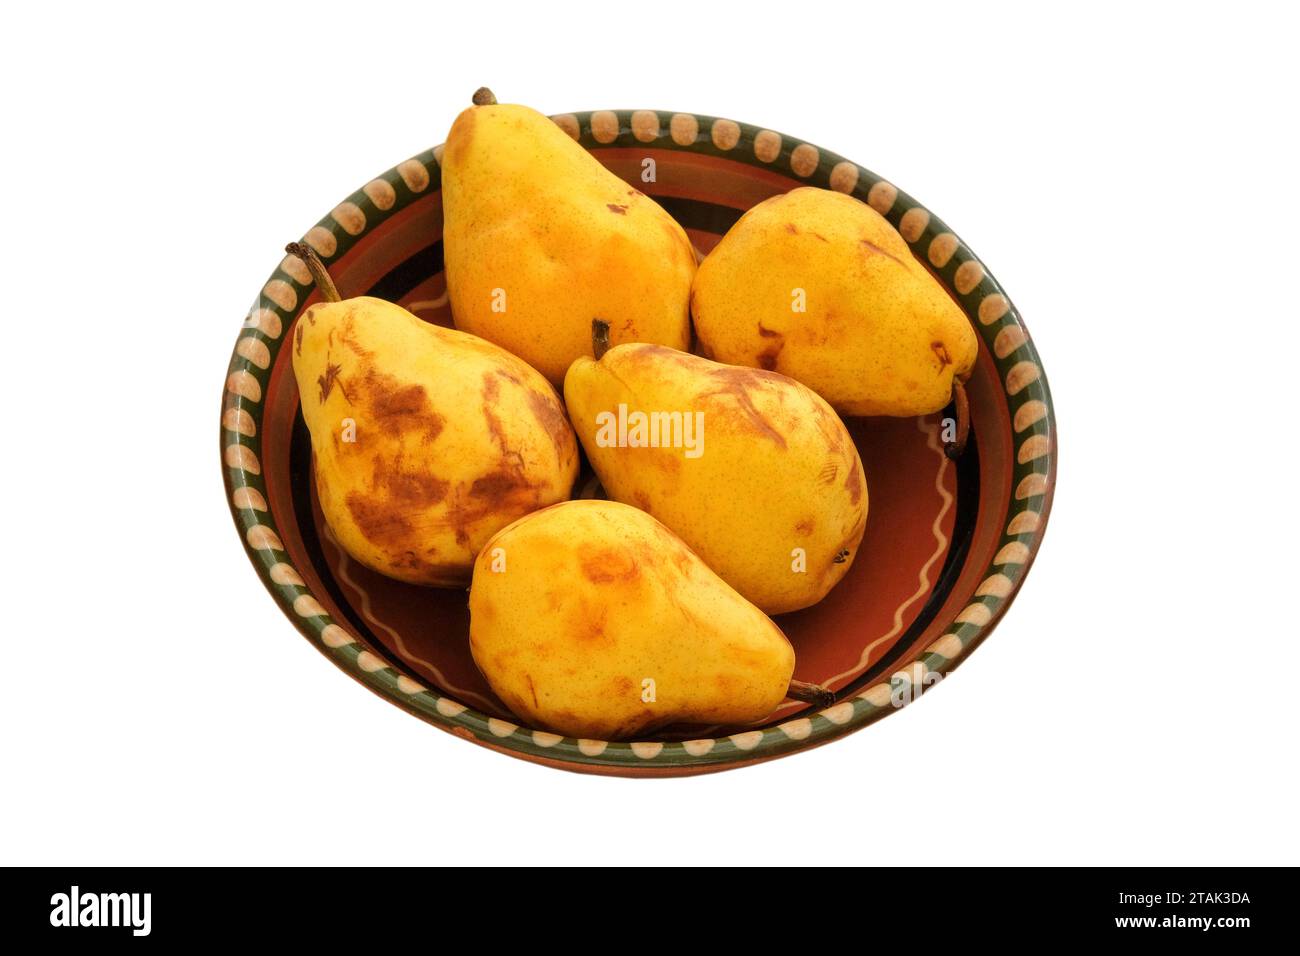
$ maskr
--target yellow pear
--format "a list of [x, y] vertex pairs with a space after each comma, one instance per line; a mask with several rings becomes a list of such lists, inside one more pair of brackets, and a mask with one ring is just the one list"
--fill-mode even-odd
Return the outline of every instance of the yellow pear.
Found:
[[581, 738], [615, 739], [641, 735], [670, 723], [745, 724], [765, 718], [788, 696], [825, 704], [831, 699], [823, 688], [792, 680], [795, 653], [779, 627], [720, 579], [674, 534], [645, 512], [615, 502], [579, 499], [538, 511], [505, 528], [488, 542], [475, 564], [470, 596], [470, 646], [475, 662], [499, 698], [526, 724]]
[[807, 384], [843, 414], [909, 416], [937, 412], [946, 406], [971, 372], [977, 353], [977, 338], [966, 316], [935, 278], [915, 258], [899, 233], [871, 207], [845, 194], [804, 186], [761, 202], [743, 215], [701, 264], [692, 287], [692, 312], [703, 352], [720, 361], [781, 372]]
[[311, 436], [317, 491], [323, 514], [338, 543], [359, 562], [385, 575], [412, 583], [450, 587], [468, 584], [475, 555], [490, 536], [519, 517], [568, 498], [578, 467], [577, 443], [555, 390], [535, 370], [505, 351], [472, 335], [428, 324], [396, 304], [366, 296], [341, 300], [322, 264], [309, 247], [294, 242], [287, 250], [307, 262], [326, 301], [311, 306], [296, 323], [292, 359], [303, 415]]
[[[868, 506], [867, 485], [857, 449], [840, 419], [825, 401], [793, 379], [768, 371], [725, 365], [660, 345], [628, 344], [611, 348], [598, 359], [577, 359], [566, 377], [564, 392], [573, 425], [609, 497], [645, 510], [672, 529], [719, 575], [749, 601], [771, 614], [797, 610], [818, 602], [847, 573], [864, 532]], [[600, 353], [605, 323], [595, 322]]]
[[497, 104], [490, 91], [480, 90], [451, 128], [441, 157], [446, 278], [455, 326], [494, 342], [522, 358], [558, 386], [574, 358], [591, 354], [590, 323], [594, 316], [608, 320], [615, 343], [642, 341], [686, 349], [690, 339], [689, 292], [696, 265], [694, 250], [683, 229], [655, 202], [607, 170], [549, 118], [525, 106]]

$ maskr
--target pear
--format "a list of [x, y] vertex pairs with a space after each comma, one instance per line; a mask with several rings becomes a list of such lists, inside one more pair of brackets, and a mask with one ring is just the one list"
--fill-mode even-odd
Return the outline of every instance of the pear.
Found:
[[663, 346], [629, 343], [604, 350], [606, 325], [594, 322], [598, 360], [578, 358], [565, 378], [564, 395], [576, 432], [609, 497], [645, 510], [674, 531], [729, 585], [769, 615], [797, 610], [819, 601], [848, 571], [864, 532], [868, 507], [867, 483], [857, 450], [842, 421], [825, 401], [793, 379], [768, 371], [721, 364]]
[[455, 326], [492, 341], [528, 362], [558, 386], [574, 358], [591, 354], [590, 321], [594, 315], [609, 320], [615, 343], [641, 341], [686, 349], [690, 339], [689, 293], [696, 266], [695, 252], [684, 230], [655, 202], [607, 170], [549, 118], [525, 106], [497, 104], [490, 91], [480, 90], [451, 128], [441, 155], [446, 279]]
[[322, 263], [310, 247], [292, 242], [286, 250], [307, 262], [325, 301], [312, 305], [297, 321], [291, 358], [314, 454], [316, 488], [324, 516], [338, 543], [360, 563], [392, 578], [418, 584], [455, 587], [468, 584], [474, 558], [489, 537], [524, 514], [567, 499], [579, 468], [576, 440], [555, 390], [531, 366], [476, 336], [426, 323], [396, 304], [370, 297], [341, 299]]
[[577, 500], [537, 511], [504, 528], [488, 542], [475, 564], [469, 598], [471, 651], [475, 662], [499, 698], [526, 724], [581, 738], [615, 739], [641, 735], [671, 723], [744, 724], [765, 718], [788, 696], [825, 705], [834, 700], [824, 688], [791, 679], [796, 655], [780, 628], [720, 579], [671, 531], [642, 511], [611, 501]]
[[970, 375], [977, 353], [977, 337], [965, 315], [934, 277], [915, 258], [899, 233], [871, 207], [846, 194], [804, 186], [760, 202], [741, 217], [700, 265], [692, 290], [692, 313], [703, 353], [720, 361], [781, 372], [809, 386], [845, 415], [915, 416], [940, 411], [952, 400], [957, 401], [959, 442], [964, 442], [967, 419], [963, 381]]

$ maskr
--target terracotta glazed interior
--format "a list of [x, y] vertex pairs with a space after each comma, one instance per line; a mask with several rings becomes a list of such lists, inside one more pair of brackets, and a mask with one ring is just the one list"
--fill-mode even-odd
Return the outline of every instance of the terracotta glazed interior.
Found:
[[[937, 637], [960, 609], [960, 595], [970, 595], [1005, 523], [1011, 471], [1010, 427], [991, 357], [984, 345], [969, 390], [975, 429], [965, 455], [956, 464], [944, 457], [939, 440], [939, 417], [847, 420], [867, 472], [870, 506], [863, 546], [846, 578], [818, 606], [775, 618], [797, 649], [797, 677], [841, 691], [863, 687], [896, 668]], [[491, 716], [510, 717], [474, 666], [468, 650], [468, 616], [465, 591], [428, 589], [392, 581], [359, 565], [337, 547], [314, 499], [309, 438], [300, 415], [288, 348], [280, 351], [266, 393], [263, 460], [269, 494], [292, 562], [331, 614], [391, 663], [417, 680]], [[645, 148], [596, 150], [594, 155], [614, 172], [656, 198], [685, 227], [698, 249], [706, 253], [745, 209], [770, 196], [801, 184], [786, 176], [719, 157]], [[429, 322], [451, 325], [442, 271], [441, 194], [433, 191], [376, 227], [329, 267], [344, 296], [368, 294], [396, 301]], [[743, 728], [677, 727], [656, 735], [662, 739], [681, 739]], [[600, 493], [586, 468], [574, 489], [575, 497]], [[641, 182], [641, 162], [648, 154], [657, 161], [657, 182]], [[776, 724], [808, 708], [789, 701], [767, 721]]]

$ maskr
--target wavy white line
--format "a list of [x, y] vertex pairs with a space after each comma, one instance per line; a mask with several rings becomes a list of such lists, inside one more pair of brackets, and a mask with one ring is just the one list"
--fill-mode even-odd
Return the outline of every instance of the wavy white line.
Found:
[[413, 312], [419, 312], [425, 310], [433, 310], [438, 309], [448, 304], [449, 298], [449, 293], [446, 290], [440, 297], [434, 300], [423, 300], [412, 302], [407, 306], [407, 310]]
[[338, 554], [337, 571], [339, 578], [360, 596], [360, 614], [370, 625], [383, 631], [392, 639], [403, 658], [421, 664], [434, 676], [438, 691], [449, 695], [463, 704], [475, 700], [476, 706], [490, 714], [498, 712], [498, 705], [476, 692], [458, 687], [450, 682], [434, 663], [416, 655], [410, 650], [399, 632], [376, 617], [372, 610], [370, 596], [366, 590], [347, 573], [352, 560], [345, 550], [340, 548], [326, 524], [324, 534]]
[[936, 549], [919, 571], [917, 590], [896, 609], [890, 631], [872, 641], [863, 649], [858, 664], [854, 667], [820, 682], [833, 687], [838, 680], [855, 677], [865, 669], [874, 649], [897, 636], [903, 629], [903, 617], [906, 610], [919, 599], [928, 593], [931, 587], [930, 572], [934, 564], [946, 551], [949, 541], [941, 528], [941, 523], [953, 504], [954, 496], [945, 488], [943, 480], [950, 463], [939, 440], [940, 429], [937, 422], [929, 422], [923, 417], [916, 419], [918, 429], [927, 433], [927, 445], [938, 457], [940, 466], [935, 476], [934, 487], [941, 497], [943, 503], [932, 524], [932, 533], [936, 541]]
[[[939, 467], [935, 475], [934, 486], [943, 503], [932, 524], [932, 533], [936, 541], [936, 549], [918, 572], [918, 589], [896, 609], [890, 631], [870, 642], [861, 652], [858, 664], [848, 670], [818, 682], [833, 688], [835, 682], [847, 678], [852, 679], [866, 669], [872, 652], [883, 643], [895, 638], [903, 628], [903, 616], [909, 606], [928, 593], [932, 585], [929, 576], [934, 564], [946, 551], [949, 541], [941, 528], [942, 521], [952, 506], [955, 497], [944, 487], [943, 480], [950, 463], [939, 440], [940, 430], [938, 422], [929, 422], [926, 417], [918, 417], [916, 421], [917, 429], [927, 434], [927, 445], [939, 458]], [[766, 726], [786, 715], [806, 708], [806, 704], [795, 702], [785, 702], [767, 717], [748, 726]], [[702, 728], [697, 732], [701, 736], [715, 736], [725, 728], [719, 725]]]

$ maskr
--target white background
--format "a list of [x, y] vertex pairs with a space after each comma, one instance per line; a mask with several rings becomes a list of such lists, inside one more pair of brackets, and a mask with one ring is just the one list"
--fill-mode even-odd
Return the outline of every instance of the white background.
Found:
[[[1297, 405], [1297, 22], [1283, 5], [1081, 5], [1075, 15], [1033, 5], [812, 3], [356, 4], [301, 3], [148, 7], [115, 4], [5, 13], [0, 392], [4, 395], [3, 664], [0, 674], [0, 862], [61, 864], [205, 863], [963, 863], [1152, 864], [1297, 863], [1296, 409]], [[843, 153], [898, 183], [945, 218], [991, 267], [1025, 315], [1052, 383], [1060, 432], [1059, 494], [1041, 555], [1012, 611], [980, 651], [921, 703], [839, 743], [753, 768], [688, 780], [644, 781], [576, 776], [513, 760], [436, 731], [359, 688], [296, 634], [251, 570], [223, 500], [217, 438], [221, 383], [246, 307], [290, 240], [372, 175], [437, 142], [479, 84], [548, 113], [604, 107], [682, 109], [759, 123]]]

